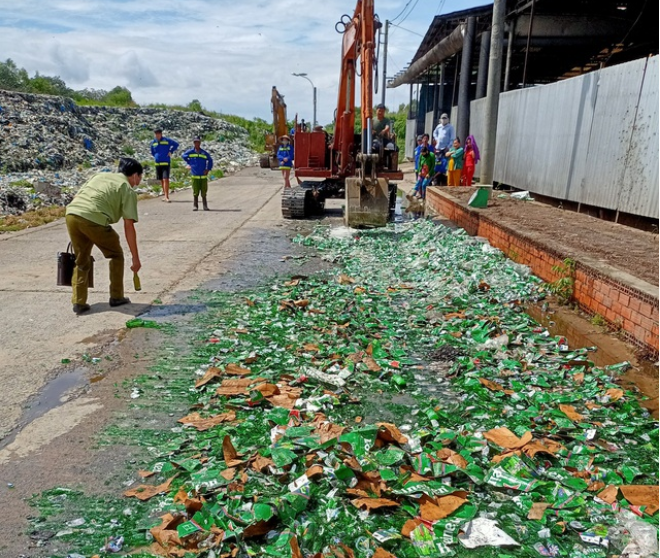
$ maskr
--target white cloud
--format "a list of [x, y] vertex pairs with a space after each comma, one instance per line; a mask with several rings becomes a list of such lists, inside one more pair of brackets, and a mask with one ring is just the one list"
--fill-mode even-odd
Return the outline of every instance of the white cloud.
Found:
[[[184, 104], [198, 98], [208, 109], [270, 119], [270, 90], [274, 84], [285, 96], [291, 117], [296, 113], [310, 120], [312, 109], [312, 87], [305, 80], [292, 76], [291, 72], [306, 72], [318, 89], [318, 118], [321, 123], [331, 122], [336, 102], [341, 50], [341, 36], [335, 32], [334, 25], [344, 13], [353, 14], [355, 3], [347, 0], [264, 0], [243, 2], [224, 0], [162, 0], [158, 1], [94, 0], [35, 0], [18, 3], [0, 0], [0, 11], [12, 14], [0, 24], [0, 52], [32, 73], [59, 75], [74, 89], [91, 88], [108, 90], [118, 85], [129, 88], [138, 103], [158, 102]], [[387, 74], [392, 75], [411, 60], [422, 38], [392, 27]], [[424, 35], [434, 15], [435, 3], [421, 2], [403, 26]], [[383, 0], [377, 2], [376, 9], [382, 21], [400, 13], [402, 1]], [[407, 86], [387, 91], [388, 105], [395, 106], [408, 100]], [[453, 9], [461, 9], [478, 4], [473, 0], [456, 0]]]

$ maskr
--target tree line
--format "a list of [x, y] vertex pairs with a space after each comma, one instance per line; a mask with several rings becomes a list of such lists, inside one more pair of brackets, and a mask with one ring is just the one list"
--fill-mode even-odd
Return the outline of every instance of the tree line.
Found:
[[0, 62], [0, 89], [29, 93], [43, 94], [70, 97], [79, 104], [117, 106], [137, 106], [132, 97], [131, 93], [127, 88], [118, 86], [109, 91], [98, 89], [85, 89], [76, 91], [68, 87], [64, 81], [58, 76], [48, 76], [37, 73], [32, 78], [24, 68], [19, 68], [10, 58], [4, 62]]

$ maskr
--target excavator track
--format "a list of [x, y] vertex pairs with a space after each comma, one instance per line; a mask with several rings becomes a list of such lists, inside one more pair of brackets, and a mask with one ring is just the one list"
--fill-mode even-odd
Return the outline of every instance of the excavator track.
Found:
[[301, 219], [309, 216], [306, 210], [309, 206], [308, 196], [311, 196], [311, 191], [307, 189], [299, 187], [292, 187], [284, 190], [282, 196], [281, 204], [282, 210], [282, 216], [286, 219]]

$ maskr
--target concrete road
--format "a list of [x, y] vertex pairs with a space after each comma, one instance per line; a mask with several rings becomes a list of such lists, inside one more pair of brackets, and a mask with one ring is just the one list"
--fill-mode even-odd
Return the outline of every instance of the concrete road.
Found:
[[[278, 174], [268, 170], [250, 168], [230, 177], [211, 183], [209, 189], [210, 212], [193, 212], [191, 190], [173, 193], [171, 204], [163, 203], [160, 198], [141, 201], [139, 205], [138, 241], [143, 268], [140, 274], [143, 290], [139, 293], [133, 292], [130, 269], [126, 269], [126, 292], [133, 304], [111, 309], [108, 304], [108, 263], [95, 248], [95, 288], [90, 291], [91, 312], [81, 316], [72, 313], [71, 288], [56, 286], [56, 253], [66, 248], [68, 238], [64, 220], [35, 229], [0, 236], [0, 391], [4, 397], [0, 417], [0, 441], [18, 427], [30, 397], [39, 392], [64, 359], [73, 359], [87, 352], [102, 339], [104, 332], [114, 332], [123, 327], [128, 319], [145, 311], [155, 299], [164, 299], [176, 290], [193, 288], [199, 284], [204, 270], [197, 267], [209, 256], [215, 254], [206, 267], [221, 260], [221, 245], [249, 224], [262, 209], [259, 219], [275, 220], [280, 218], [279, 199], [281, 180]], [[121, 222], [116, 228], [123, 238]]]

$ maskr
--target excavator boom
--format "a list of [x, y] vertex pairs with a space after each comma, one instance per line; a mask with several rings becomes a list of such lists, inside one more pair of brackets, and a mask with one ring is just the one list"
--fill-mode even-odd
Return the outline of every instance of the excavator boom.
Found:
[[[374, 0], [358, 0], [352, 17], [345, 14], [334, 28], [342, 34], [341, 64], [334, 134], [330, 142], [324, 130], [307, 131], [301, 126], [296, 127], [294, 151], [294, 171], [300, 187], [284, 193], [282, 200], [282, 208], [284, 217], [303, 217], [323, 212], [325, 198], [343, 196], [346, 201], [345, 221], [351, 226], [384, 226], [396, 199], [396, 186], [388, 184], [390, 179], [399, 180], [404, 177], [399, 170], [394, 136], [377, 142], [372, 133], [374, 81], [374, 73], [377, 62], [376, 58], [377, 32], [381, 24], [374, 10]], [[360, 78], [360, 110], [361, 134], [355, 134], [356, 105], [355, 94], [357, 78]], [[300, 179], [323, 179], [318, 182]]]

